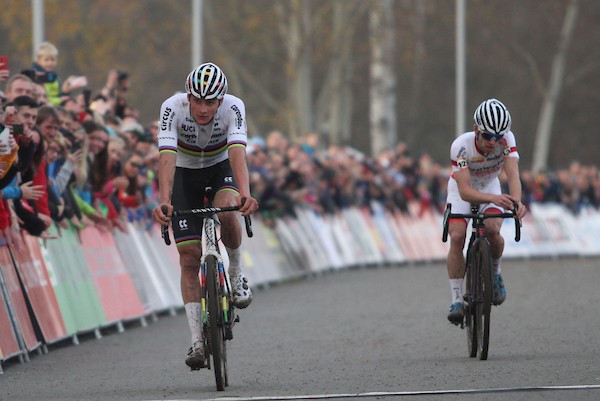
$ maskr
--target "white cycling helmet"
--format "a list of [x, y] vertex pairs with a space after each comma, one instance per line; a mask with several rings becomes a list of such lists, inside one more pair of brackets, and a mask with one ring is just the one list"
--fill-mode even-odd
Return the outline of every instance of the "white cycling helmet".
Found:
[[216, 65], [212, 63], [203, 63], [192, 71], [191, 71], [186, 80], [185, 86], [186, 92], [198, 98], [210, 100], [213, 99], [222, 99], [227, 91], [227, 80], [225, 75], [221, 69]]
[[503, 135], [510, 130], [511, 124], [511, 119], [510, 114], [505, 105], [496, 99], [488, 99], [480, 104], [475, 111], [474, 118], [475, 123], [480, 131], [499, 135]]

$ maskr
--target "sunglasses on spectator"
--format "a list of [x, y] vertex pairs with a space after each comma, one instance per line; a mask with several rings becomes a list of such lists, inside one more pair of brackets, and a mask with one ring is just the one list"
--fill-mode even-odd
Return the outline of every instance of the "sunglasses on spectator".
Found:
[[132, 162], [131, 163], [132, 166], [137, 168], [140, 169], [144, 167], [144, 165], [140, 163]]
[[493, 138], [494, 139], [498, 142], [503, 139], [504, 134], [494, 134], [485, 132], [481, 132], [482, 138], [490, 142]]

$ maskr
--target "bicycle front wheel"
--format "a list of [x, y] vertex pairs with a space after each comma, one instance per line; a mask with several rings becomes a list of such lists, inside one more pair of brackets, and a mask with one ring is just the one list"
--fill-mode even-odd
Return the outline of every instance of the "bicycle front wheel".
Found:
[[475, 247], [469, 247], [467, 255], [466, 270], [465, 274], [466, 292], [464, 297], [465, 303], [465, 324], [467, 328], [467, 342], [469, 354], [471, 358], [477, 357], [478, 347], [478, 330], [481, 325], [480, 321], [477, 317], [477, 304], [480, 297], [480, 288], [478, 284], [479, 270], [479, 265], [476, 261], [475, 252]]
[[488, 355], [489, 345], [491, 308], [493, 289], [492, 285], [491, 268], [490, 244], [485, 240], [479, 240], [476, 249], [476, 259], [479, 266], [479, 290], [481, 302], [479, 303], [477, 312], [479, 325], [478, 330], [479, 356], [480, 360], [486, 360]]
[[220, 283], [216, 257], [210, 256], [205, 259], [207, 264], [206, 275], [208, 317], [209, 331], [208, 329], [209, 340], [209, 347], [212, 358], [217, 390], [223, 391], [224, 387], [228, 385], [227, 380], [226, 346], [225, 344], [223, 318], [222, 299], [223, 296]]

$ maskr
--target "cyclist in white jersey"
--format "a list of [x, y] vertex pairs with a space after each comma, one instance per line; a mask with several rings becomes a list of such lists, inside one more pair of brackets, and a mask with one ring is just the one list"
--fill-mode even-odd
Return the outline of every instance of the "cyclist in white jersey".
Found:
[[[190, 72], [185, 83], [186, 93], [176, 94], [164, 101], [161, 107], [158, 137], [159, 155], [159, 204], [153, 211], [154, 219], [162, 225], [168, 225], [174, 209], [190, 209], [203, 207], [205, 196], [212, 200], [214, 207], [241, 206], [240, 211], [245, 217], [258, 209], [258, 201], [251, 196], [246, 158], [247, 129], [244, 102], [237, 97], [227, 94], [227, 79], [222, 70], [214, 63], [204, 63]], [[205, 366], [199, 285], [199, 262], [201, 255], [201, 222], [187, 217], [172, 218], [173, 233], [180, 259], [182, 296], [192, 336], [192, 345], [186, 357], [186, 363], [193, 371]], [[219, 217], [221, 225], [221, 236], [229, 257], [228, 271], [232, 284], [232, 294], [234, 305], [239, 308], [246, 308], [252, 300], [252, 293], [242, 269], [240, 250], [242, 239], [241, 225], [234, 213], [222, 213]], [[210, 193], [204, 194], [205, 187], [212, 187]], [[163, 205], [168, 209], [166, 216], [162, 210]]]
[[[479, 204], [482, 211], [489, 213], [503, 213], [506, 209], [513, 210], [516, 201], [518, 217], [522, 218], [526, 212], [525, 207], [521, 202], [522, 190], [518, 165], [519, 157], [514, 134], [510, 131], [511, 119], [509, 112], [501, 102], [495, 99], [488, 99], [480, 104], [474, 114], [474, 131], [465, 133], [456, 138], [451, 146], [452, 173], [448, 182], [447, 203], [452, 203], [452, 213], [470, 214], [470, 204]], [[465, 269], [465, 263], [463, 251], [466, 237], [467, 221], [463, 219], [450, 219], [449, 226], [450, 248], [447, 260], [447, 267], [452, 297], [452, 302], [448, 316], [450, 322], [457, 325], [463, 321], [464, 313], [463, 288]], [[506, 299], [506, 293], [501, 272], [500, 260], [504, 249], [504, 239], [500, 233], [503, 218], [486, 219], [486, 233], [491, 246], [491, 254], [494, 271], [494, 284], [493, 305], [500, 305]], [[508, 180], [509, 194], [502, 194], [499, 176], [503, 170]]]

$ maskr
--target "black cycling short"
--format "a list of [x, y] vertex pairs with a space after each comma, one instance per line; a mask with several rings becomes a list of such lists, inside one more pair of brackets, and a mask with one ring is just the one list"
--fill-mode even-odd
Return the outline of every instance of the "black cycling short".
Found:
[[[192, 169], [177, 167], [175, 172], [173, 190], [171, 202], [175, 210], [181, 210], [201, 208], [205, 206], [205, 195], [212, 204], [212, 202], [216, 193], [220, 190], [232, 190], [239, 193], [238, 188], [234, 180], [230, 165], [228, 159], [213, 166], [202, 169]], [[173, 217], [172, 222], [173, 233], [176, 244], [180, 245], [194, 243], [200, 243], [202, 236], [202, 220], [191, 215], [180, 217]], [[206, 194], [205, 191], [207, 187], [212, 188]]]

